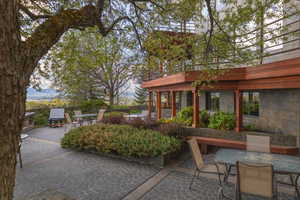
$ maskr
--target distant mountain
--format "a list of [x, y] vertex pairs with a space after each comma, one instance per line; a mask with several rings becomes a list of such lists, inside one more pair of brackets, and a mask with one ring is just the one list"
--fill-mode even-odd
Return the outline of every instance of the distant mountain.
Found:
[[49, 100], [57, 97], [61, 94], [59, 92], [54, 89], [49, 88], [45, 89], [37, 90], [33, 88], [28, 88], [27, 91], [27, 99], [30, 100]]

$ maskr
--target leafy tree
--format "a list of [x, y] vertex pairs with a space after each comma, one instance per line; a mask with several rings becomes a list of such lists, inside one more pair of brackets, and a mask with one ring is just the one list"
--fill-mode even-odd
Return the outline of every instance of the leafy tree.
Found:
[[[257, 10], [261, 13], [283, 2], [279, 0], [262, 1], [258, 0], [245, 0], [242, 5], [235, 0], [224, 1], [224, 7], [223, 16], [219, 16], [211, 0], [156, 1], [152, 0], [117, 0], [113, 1], [103, 0], [0, 0], [0, 84], [0, 114], [0, 196], [0, 200], [12, 200], [15, 181], [16, 157], [20, 140], [20, 133], [24, 117], [26, 96], [26, 88], [29, 84], [31, 76], [38, 68], [43, 58], [47, 53], [60, 39], [63, 34], [71, 29], [83, 30], [88, 27], [97, 27], [99, 34], [105, 37], [114, 32], [129, 31], [123, 36], [123, 40], [133, 41], [137, 37], [137, 43], [142, 47], [142, 42], [148, 35], [147, 33], [160, 23], [167, 23], [172, 16], [175, 20], [200, 22], [198, 26], [208, 26], [208, 31], [204, 32], [197, 37], [197, 45], [192, 48], [195, 53], [195, 60], [202, 60], [207, 68], [215, 69], [217, 65], [210, 65], [215, 58], [219, 56], [223, 59], [230, 58], [231, 63], [241, 63], [250, 59], [245, 59], [252, 56], [248, 51], [234, 51], [233, 40], [235, 34], [227, 34], [236, 32], [240, 36], [247, 30], [247, 24], [253, 21], [254, 16], [269, 17], [265, 15], [257, 15]], [[178, 63], [173, 55], [173, 63], [169, 65], [169, 69], [177, 68]], [[150, 64], [154, 64], [163, 57], [145, 60]], [[173, 48], [175, 53], [183, 51], [179, 48]], [[269, 12], [270, 17], [277, 12]], [[136, 43], [132, 42], [130, 46], [135, 47]], [[236, 56], [228, 57], [232, 54]], [[227, 47], [231, 50], [231, 54]], [[288, 3], [288, 0], [283, 3]]]
[[48, 62], [51, 66], [51, 68], [54, 73], [56, 84], [68, 97], [76, 101], [79, 101], [91, 99], [107, 98], [111, 106], [116, 102], [116, 98], [124, 92], [128, 87], [128, 83], [133, 74], [132, 60], [132, 56], [127, 56], [125, 51], [129, 51], [121, 40], [113, 34], [104, 38], [99, 34], [95, 28], [91, 28], [84, 31], [74, 31], [69, 33], [64, 36], [62, 41], [57, 45], [57, 49], [50, 54]]
[[148, 95], [148, 93], [147, 89], [139, 87], [135, 87], [135, 96], [134, 94], [135, 102], [138, 104], [144, 104], [146, 103], [146, 99]]

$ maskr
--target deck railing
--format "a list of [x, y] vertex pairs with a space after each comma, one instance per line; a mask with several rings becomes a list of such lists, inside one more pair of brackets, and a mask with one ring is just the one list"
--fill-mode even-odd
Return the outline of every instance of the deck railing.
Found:
[[[232, 43], [233, 47], [229, 54], [227, 52], [226, 58], [217, 56], [212, 59], [209, 64], [212, 65], [227, 65], [232, 64], [231, 61], [240, 53], [246, 52], [251, 54], [255, 64], [260, 64], [273, 62], [296, 57], [300, 57], [300, 11], [298, 11], [274, 20], [267, 22], [263, 22], [253, 27], [253, 29], [246, 33], [240, 34], [236, 33], [231, 35], [228, 41]], [[156, 30], [159, 30], [175, 32], [187, 32], [196, 34], [201, 33], [201, 30], [197, 30], [197, 28], [193, 22], [173, 22], [171, 21], [166, 25], [157, 26]], [[181, 71], [198, 70], [205, 64], [204, 63], [194, 63], [188, 67], [182, 66], [178, 68], [183, 70]], [[163, 74], [151, 73], [147, 72], [144, 80], [151, 80], [171, 72], [164, 72]], [[193, 55], [199, 58], [196, 60], [201, 60], [201, 55]], [[240, 64], [235, 67], [247, 67]], [[183, 65], [188, 62], [182, 61]]]

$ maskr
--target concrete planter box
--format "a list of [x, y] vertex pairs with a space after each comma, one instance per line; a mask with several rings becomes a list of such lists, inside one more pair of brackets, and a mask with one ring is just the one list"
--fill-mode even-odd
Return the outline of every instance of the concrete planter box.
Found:
[[162, 168], [164, 167], [174, 159], [181, 155], [181, 153], [187, 149], [185, 144], [183, 144], [181, 150], [178, 152], [174, 152], [166, 155], [162, 155], [157, 157], [147, 157], [143, 158], [127, 157], [111, 153], [104, 153], [91, 150], [84, 150], [74, 149], [74, 150], [82, 152], [91, 153], [106, 157], [117, 159], [124, 160], [141, 164], [146, 165], [154, 166], [155, 167]]
[[228, 131], [218, 130], [210, 128], [196, 128], [186, 127], [185, 130], [185, 136], [197, 136], [208, 137], [217, 138], [228, 139], [238, 141], [246, 141], [246, 135], [249, 134], [255, 135], [270, 136], [271, 140], [271, 144], [275, 145], [290, 146], [295, 146], [298, 144], [296, 143], [297, 139], [296, 136], [280, 134], [276, 133], [259, 132], [255, 131], [243, 131], [238, 133], [232, 130], [233, 131]]

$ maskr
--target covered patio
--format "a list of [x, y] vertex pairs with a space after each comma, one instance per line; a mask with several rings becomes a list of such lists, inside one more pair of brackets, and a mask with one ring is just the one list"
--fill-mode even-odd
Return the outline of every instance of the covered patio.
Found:
[[[291, 89], [300, 88], [300, 57], [291, 59], [256, 66], [227, 69], [223, 69], [220, 74], [211, 78], [213, 82], [205, 85], [207, 74], [203, 71], [193, 71], [183, 72], [172, 75], [165, 76], [160, 78], [144, 82], [142, 86], [148, 89], [149, 93], [148, 109], [150, 114], [153, 108], [153, 102], [154, 92], [156, 97], [155, 101], [156, 107], [156, 117], [158, 120], [162, 118], [162, 95], [165, 93], [167, 101], [171, 108], [171, 117], [175, 117], [177, 112], [176, 105], [176, 93], [183, 91], [192, 91], [193, 120], [192, 127], [196, 128], [200, 127], [200, 120], [199, 115], [200, 105], [199, 92], [204, 91], [230, 91], [234, 92], [234, 99], [235, 127], [235, 131], [239, 132], [243, 130], [243, 91], [261, 91], [268, 90]], [[200, 80], [204, 80], [202, 86], [193, 86], [193, 82]], [[296, 134], [299, 138], [299, 133]]]

